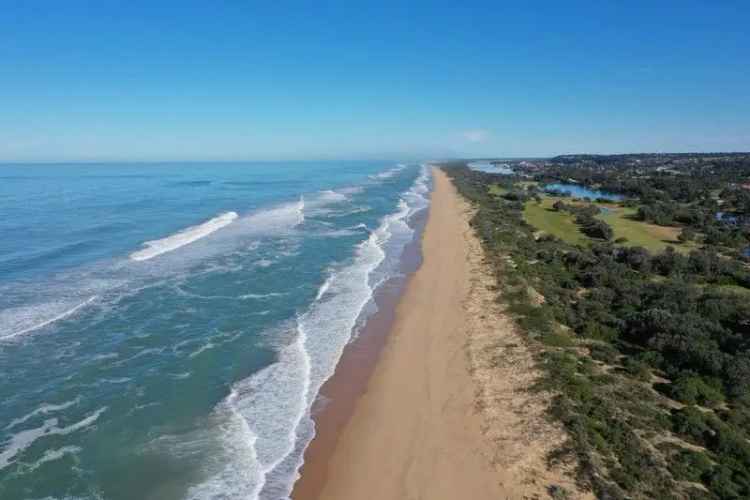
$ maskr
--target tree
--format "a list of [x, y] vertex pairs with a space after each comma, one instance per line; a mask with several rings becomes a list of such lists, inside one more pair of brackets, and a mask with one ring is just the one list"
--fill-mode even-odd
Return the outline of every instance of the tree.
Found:
[[689, 227], [685, 227], [678, 236], [678, 240], [683, 243], [686, 242], [694, 240], [695, 236], [695, 231]]
[[606, 222], [590, 217], [580, 217], [576, 220], [582, 225], [582, 231], [587, 235], [593, 238], [599, 238], [605, 240], [609, 240], [613, 238], [614, 233], [611, 227]]

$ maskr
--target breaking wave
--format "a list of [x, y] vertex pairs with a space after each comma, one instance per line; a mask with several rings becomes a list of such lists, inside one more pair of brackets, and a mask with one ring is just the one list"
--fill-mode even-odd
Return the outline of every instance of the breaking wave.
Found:
[[288, 328], [292, 340], [279, 351], [277, 362], [234, 384], [229, 395], [214, 411], [224, 460], [211, 462], [204, 471], [206, 479], [190, 489], [188, 497], [193, 499], [222, 498], [273, 499], [288, 498], [303, 461], [304, 451], [314, 435], [314, 425], [311, 414], [313, 405], [324, 382], [332, 375], [345, 347], [356, 334], [358, 326], [367, 314], [377, 287], [395, 270], [405, 245], [412, 240], [415, 232], [408, 224], [410, 217], [428, 206], [429, 174], [426, 166], [409, 190], [401, 194], [396, 210], [382, 219], [379, 227], [370, 233], [368, 238], [358, 245], [353, 260], [348, 264], [331, 270], [319, 289], [311, 305]]
[[396, 165], [397, 166], [383, 172], [376, 174], [370, 175], [370, 178], [376, 180], [381, 180], [390, 178], [394, 176], [406, 168], [407, 166], [403, 164]]
[[[51, 317], [40, 322], [27, 326], [21, 328], [4, 335], [0, 335], [0, 341], [9, 340], [24, 334], [34, 331], [71, 316], [81, 309], [94, 301], [98, 296], [93, 296], [71, 308], [58, 313]], [[36, 314], [39, 312], [34, 308], [32, 308], [26, 313], [16, 310], [8, 310], [0, 312], [0, 325], [6, 322], [1, 320], [3, 316], [9, 316], [10, 318], [7, 322], [16, 323], [22, 323], [24, 318], [31, 314]]]
[[134, 252], [130, 256], [131, 259], [137, 261], [144, 261], [174, 250], [205, 237], [214, 232], [232, 223], [238, 216], [237, 212], [230, 211], [213, 218], [201, 224], [184, 229], [179, 232], [159, 240], [148, 241], [143, 244], [147, 248]]

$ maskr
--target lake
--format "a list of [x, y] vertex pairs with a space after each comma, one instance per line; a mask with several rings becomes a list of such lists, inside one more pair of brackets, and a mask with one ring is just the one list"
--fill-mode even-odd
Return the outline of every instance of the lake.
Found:
[[512, 169], [509, 165], [504, 163], [500, 164], [492, 163], [488, 161], [477, 161], [473, 162], [470, 162], [467, 164], [469, 168], [482, 172], [495, 174], [510, 175], [514, 173]]
[[553, 183], [545, 186], [544, 190], [548, 193], [561, 193], [576, 198], [605, 199], [611, 201], [621, 201], [624, 197], [617, 194], [604, 191], [590, 189], [580, 185], [567, 183]]

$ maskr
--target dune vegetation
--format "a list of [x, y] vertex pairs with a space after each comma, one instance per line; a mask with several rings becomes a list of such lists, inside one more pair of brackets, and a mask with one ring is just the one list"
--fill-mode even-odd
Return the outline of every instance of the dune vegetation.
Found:
[[[549, 417], [564, 425], [570, 440], [549, 460], [560, 461], [575, 455], [580, 480], [600, 498], [623, 499], [734, 499], [750, 497], [750, 308], [750, 268], [731, 246], [740, 241], [733, 227], [718, 225], [712, 218], [696, 216], [695, 226], [683, 221], [679, 233], [673, 219], [643, 213], [644, 198], [631, 197], [623, 206], [555, 199], [518, 184], [518, 178], [471, 171], [457, 163], [443, 166], [461, 192], [477, 209], [472, 222], [498, 278], [498, 295], [537, 354], [537, 361], [547, 375], [539, 388], [556, 394]], [[687, 229], [695, 234], [682, 242], [674, 241]], [[664, 201], [662, 215], [670, 208]]]

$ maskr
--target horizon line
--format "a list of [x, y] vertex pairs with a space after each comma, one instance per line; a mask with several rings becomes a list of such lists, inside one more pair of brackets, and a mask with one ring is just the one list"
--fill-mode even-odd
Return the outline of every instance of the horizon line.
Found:
[[563, 156], [617, 156], [640, 155], [709, 155], [713, 154], [732, 155], [750, 154], [750, 151], [707, 151], [656, 151], [596, 153], [584, 152], [528, 155], [464, 156], [453, 156], [425, 158], [418, 159], [411, 155], [406, 159], [398, 156], [388, 157], [358, 158], [317, 158], [303, 159], [299, 158], [251, 159], [103, 159], [67, 159], [63, 160], [47, 159], [0, 159], [0, 165], [55, 165], [78, 164], [159, 164], [182, 163], [250, 163], [310, 162], [323, 161], [406, 161], [435, 162], [469, 160], [509, 160], [550, 159]]

